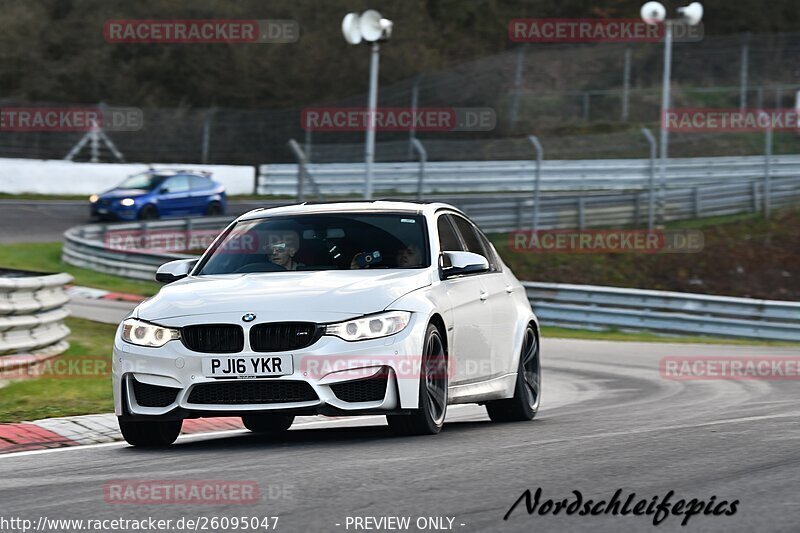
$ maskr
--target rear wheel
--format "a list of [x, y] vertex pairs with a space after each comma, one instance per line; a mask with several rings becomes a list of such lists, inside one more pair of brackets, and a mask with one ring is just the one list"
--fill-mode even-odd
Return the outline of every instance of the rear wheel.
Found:
[[153, 220], [158, 219], [158, 212], [154, 205], [146, 205], [139, 211], [139, 220]]
[[252, 415], [247, 415], [242, 417], [242, 422], [247, 429], [255, 433], [268, 434], [279, 434], [289, 429], [294, 420], [295, 416], [272, 414], [256, 414]]
[[533, 419], [538, 410], [540, 400], [541, 382], [539, 345], [538, 338], [533, 326], [529, 325], [526, 330], [519, 361], [515, 392], [513, 398], [486, 402], [486, 409], [492, 421], [497, 422], [524, 421]]
[[447, 359], [441, 334], [437, 327], [431, 324], [427, 329], [426, 334], [423, 355], [420, 367], [419, 388], [419, 408], [409, 415], [387, 415], [387, 421], [391, 430], [398, 435], [425, 435], [436, 434], [441, 431], [446, 413], [448, 380], [447, 375]]
[[142, 421], [138, 420], [134, 421], [122, 417], [118, 417], [118, 421], [121, 432], [126, 442], [134, 446], [143, 447], [165, 447], [175, 442], [181, 431], [182, 425], [182, 420], [168, 420]]

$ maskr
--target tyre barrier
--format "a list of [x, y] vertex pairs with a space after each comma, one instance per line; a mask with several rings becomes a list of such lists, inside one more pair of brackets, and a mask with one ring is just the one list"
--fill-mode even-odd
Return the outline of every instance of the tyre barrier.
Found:
[[52, 274], [2, 269], [0, 273], [0, 355], [17, 354], [46, 354], [50, 356], [63, 352], [69, 347], [66, 339], [70, 331], [63, 321], [70, 313], [66, 306], [70, 299], [65, 290], [65, 285], [73, 281], [73, 277], [65, 273]]

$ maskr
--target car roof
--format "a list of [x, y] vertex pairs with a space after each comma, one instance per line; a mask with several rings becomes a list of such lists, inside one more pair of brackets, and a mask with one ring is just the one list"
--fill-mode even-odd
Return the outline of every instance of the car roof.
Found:
[[208, 171], [185, 169], [149, 169], [143, 173], [156, 176], [167, 177], [178, 175], [187, 175], [207, 178], [211, 178], [212, 173]]
[[252, 210], [240, 216], [237, 220], [251, 220], [261, 218], [284, 215], [338, 213], [381, 213], [400, 212], [411, 213], [429, 216], [441, 209], [452, 210], [461, 213], [461, 211], [453, 206], [442, 202], [433, 202], [427, 203], [419, 202], [384, 200], [377, 200], [373, 201], [321, 202], [313, 202], [268, 208], [260, 208]]

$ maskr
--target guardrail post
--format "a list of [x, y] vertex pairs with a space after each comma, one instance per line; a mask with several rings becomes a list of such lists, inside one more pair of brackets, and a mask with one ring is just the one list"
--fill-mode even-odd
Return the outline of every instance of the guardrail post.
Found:
[[535, 179], [534, 183], [533, 206], [532, 230], [537, 232], [538, 226], [541, 182], [541, 169], [543, 154], [542, 146], [537, 136], [529, 134], [528, 139], [533, 146], [536, 152]]
[[640, 207], [641, 201], [641, 197], [639, 193], [634, 193], [634, 205], [633, 224], [634, 228], [638, 228], [638, 224], [640, 216], [641, 206]]
[[656, 141], [651, 131], [647, 128], [642, 128], [641, 131], [645, 136], [650, 146], [649, 177], [649, 195], [648, 218], [648, 229], [652, 230], [654, 226], [655, 212], [655, 163], [657, 146], [656, 145]]
[[701, 191], [699, 187], [693, 187], [694, 207], [694, 218], [702, 218], [702, 214]]
[[585, 198], [581, 196], [582, 197], [578, 197], [578, 211], [577, 209], [578, 217], [578, 226], [579, 230], [585, 230]]
[[752, 190], [753, 212], [758, 212], [760, 204], [758, 196], [758, 184], [755, 180], [752, 183]]
[[524, 202], [523, 198], [519, 197], [516, 200], [516, 228], [522, 229], [523, 221], [523, 216]]
[[294, 139], [290, 139], [287, 144], [292, 151], [296, 158], [298, 163], [297, 186], [297, 202], [304, 202], [304, 183], [307, 175], [306, 160], [305, 154], [298, 143]]
[[424, 181], [425, 175], [425, 170], [427, 159], [427, 152], [422, 143], [416, 138], [412, 138], [410, 141], [411, 145], [418, 155], [419, 159], [419, 172], [417, 188], [417, 200], [422, 200], [423, 196]]

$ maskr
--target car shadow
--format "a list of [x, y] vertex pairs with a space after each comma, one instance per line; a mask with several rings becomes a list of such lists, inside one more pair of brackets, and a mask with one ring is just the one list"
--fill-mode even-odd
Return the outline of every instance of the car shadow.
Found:
[[[167, 453], [178, 451], [183, 453], [204, 452], [220, 450], [231, 451], [263, 450], [273, 448], [284, 448], [288, 445], [337, 445], [358, 442], [364, 444], [386, 442], [396, 443], [405, 442], [412, 442], [416, 440], [444, 439], [482, 429], [493, 430], [498, 427], [512, 427], [517, 424], [505, 424], [499, 425], [487, 421], [460, 421], [446, 422], [440, 435], [426, 436], [396, 436], [387, 427], [374, 425], [299, 429], [293, 429], [278, 435], [268, 435], [245, 432], [238, 434], [226, 434], [216, 437], [212, 434], [191, 440], [180, 440], [167, 449]], [[165, 453], [165, 449], [154, 449], [125, 447], [120, 450], [125, 453]]]

